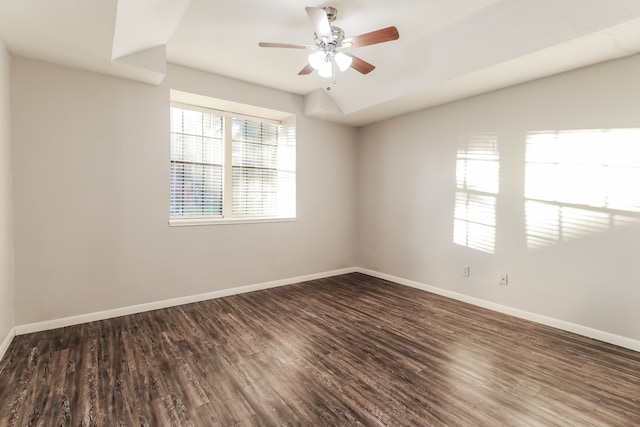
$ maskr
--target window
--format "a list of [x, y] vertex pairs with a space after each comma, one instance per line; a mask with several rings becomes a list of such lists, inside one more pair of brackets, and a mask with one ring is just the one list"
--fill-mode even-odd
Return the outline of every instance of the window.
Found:
[[277, 132], [277, 125], [244, 119], [232, 118], [232, 217], [276, 216], [277, 190], [278, 183]]
[[171, 109], [170, 204], [170, 225], [185, 225], [291, 219], [295, 217], [295, 165], [295, 127], [290, 123], [172, 102]]
[[171, 107], [171, 165], [170, 206], [172, 218], [189, 217], [222, 217], [223, 167], [223, 116], [219, 114], [177, 107]]

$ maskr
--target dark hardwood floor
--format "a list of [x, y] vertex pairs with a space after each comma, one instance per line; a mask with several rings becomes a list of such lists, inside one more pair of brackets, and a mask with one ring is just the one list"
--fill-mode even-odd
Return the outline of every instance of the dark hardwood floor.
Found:
[[0, 426], [324, 426], [636, 426], [640, 425], [640, 353], [617, 347], [360, 274], [352, 274], [17, 337], [0, 363]]

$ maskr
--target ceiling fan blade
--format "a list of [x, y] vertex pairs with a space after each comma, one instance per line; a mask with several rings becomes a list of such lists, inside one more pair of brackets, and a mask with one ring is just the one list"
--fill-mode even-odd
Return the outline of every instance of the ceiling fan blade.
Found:
[[311, 74], [314, 70], [314, 68], [309, 64], [308, 64], [297, 74], [300, 75], [306, 75]]
[[343, 52], [346, 55], [352, 58], [351, 68], [363, 74], [367, 74], [375, 69], [375, 66], [349, 53]]
[[359, 47], [382, 43], [399, 39], [399, 34], [397, 29], [394, 25], [389, 27], [385, 28], [360, 35], [345, 39], [342, 43], [342, 47]]
[[313, 47], [311, 46], [298, 45], [292, 44], [282, 43], [260, 42], [257, 44], [261, 47], [274, 48], [284, 48], [301, 49], [305, 49]]
[[333, 40], [332, 32], [327, 13], [323, 8], [307, 7], [305, 9], [313, 26], [315, 32], [318, 38], [326, 42], [329, 42]]

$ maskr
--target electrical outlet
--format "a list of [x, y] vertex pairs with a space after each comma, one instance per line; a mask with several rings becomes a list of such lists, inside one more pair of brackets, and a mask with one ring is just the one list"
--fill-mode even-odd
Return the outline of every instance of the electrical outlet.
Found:
[[499, 284], [502, 285], [508, 285], [508, 274], [506, 273], [501, 273], [500, 275], [500, 279]]
[[470, 275], [470, 266], [464, 266], [463, 269], [463, 277], [469, 277]]

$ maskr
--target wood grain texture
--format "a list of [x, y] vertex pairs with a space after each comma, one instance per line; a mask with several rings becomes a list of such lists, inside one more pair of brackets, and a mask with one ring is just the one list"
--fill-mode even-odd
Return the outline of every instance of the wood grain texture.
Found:
[[325, 279], [16, 337], [0, 365], [0, 426], [312, 426], [327, 425], [372, 426], [640, 426], [640, 353], [356, 273]]

